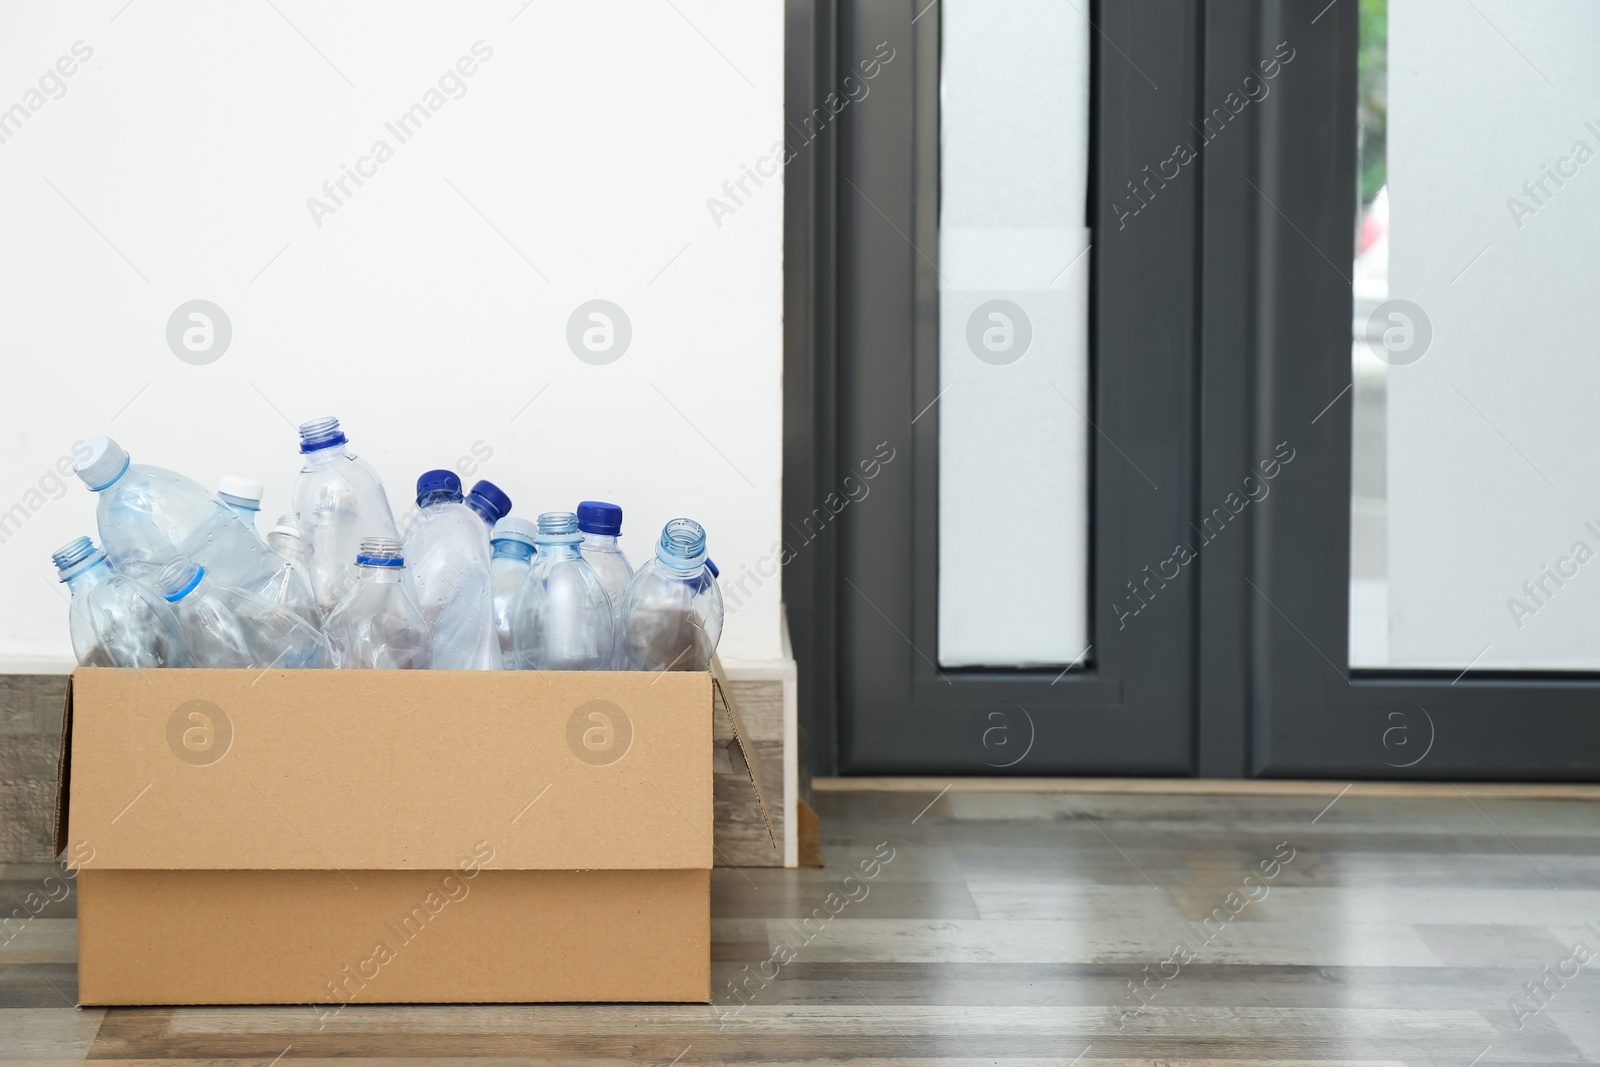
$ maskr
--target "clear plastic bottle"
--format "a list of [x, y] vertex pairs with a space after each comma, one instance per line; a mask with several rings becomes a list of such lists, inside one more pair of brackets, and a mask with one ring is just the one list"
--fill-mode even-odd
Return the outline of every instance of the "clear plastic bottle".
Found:
[[495, 621], [504, 664], [507, 669], [515, 669], [515, 659], [512, 647], [510, 615], [511, 608], [527, 577], [535, 550], [536, 526], [532, 523], [518, 517], [506, 517], [497, 522], [491, 534], [492, 555], [490, 569]]
[[213, 574], [219, 583], [243, 589], [259, 589], [277, 569], [277, 558], [236, 513], [195, 481], [165, 468], [132, 463], [128, 453], [109, 437], [97, 436], [86, 441], [86, 454], [74, 465], [79, 477], [98, 495], [97, 518], [102, 544], [114, 571], [154, 586], [163, 567], [179, 556], [190, 558]]
[[291, 611], [315, 628], [322, 629], [324, 618], [311, 589], [301, 532], [295, 523], [292, 515], [283, 515], [267, 534], [266, 543], [280, 559], [280, 565], [270, 581], [257, 592], [264, 597]]
[[582, 501], [577, 508], [578, 526], [584, 536], [581, 551], [584, 558], [591, 564], [605, 589], [612, 608], [614, 634], [613, 669], [621, 669], [621, 616], [624, 598], [633, 576], [632, 566], [618, 544], [622, 525], [623, 511], [618, 505], [597, 501]]
[[255, 529], [256, 517], [260, 509], [264, 488], [262, 482], [234, 475], [224, 475], [219, 481], [217, 497], [235, 512], [247, 526]]
[[598, 576], [579, 550], [583, 538], [573, 512], [542, 513], [538, 518], [537, 549], [528, 576], [511, 607], [511, 624], [514, 658], [519, 669], [552, 670], [611, 670], [614, 635], [610, 604]]
[[706, 533], [699, 524], [685, 517], [671, 520], [663, 530], [654, 558], [641, 567], [630, 585], [623, 607], [623, 657], [626, 669], [652, 671], [707, 671], [719, 640], [725, 615], [722, 596], [706, 556]]
[[131, 668], [186, 667], [187, 655], [180, 626], [174, 611], [154, 589], [112, 570], [105, 555], [86, 535], [58, 549], [52, 556], [61, 581], [67, 584], [71, 597], [69, 627], [74, 653], [80, 665]]
[[417, 512], [404, 534], [404, 553], [410, 568], [418, 602], [431, 634], [433, 670], [503, 669], [494, 617], [490, 572], [489, 525], [499, 517], [496, 504], [475, 490], [470, 507], [462, 498], [460, 480], [453, 472], [441, 469], [426, 472], [417, 480]]
[[189, 666], [199, 668], [301, 669], [332, 667], [332, 652], [327, 638], [296, 615], [252, 593], [215, 583], [201, 565], [181, 556], [165, 565], [160, 575], [160, 589], [176, 613], [188, 653]]
[[293, 493], [293, 513], [303, 537], [313, 593], [325, 618], [355, 585], [357, 566], [353, 563], [362, 540], [368, 537], [399, 538], [392, 511], [377, 472], [349, 449], [346, 437], [335, 418], [322, 418], [303, 423], [299, 429], [304, 462]]
[[369, 538], [361, 542], [355, 561], [356, 582], [351, 592], [328, 617], [327, 630], [335, 651], [336, 666], [345, 669], [428, 669], [431, 664], [431, 645], [427, 626], [407, 580], [403, 547], [399, 539]]

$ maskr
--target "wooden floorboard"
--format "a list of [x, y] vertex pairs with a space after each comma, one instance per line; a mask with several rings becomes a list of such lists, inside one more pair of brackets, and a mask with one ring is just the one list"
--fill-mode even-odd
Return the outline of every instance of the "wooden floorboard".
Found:
[[897, 792], [933, 795], [947, 791], [987, 793], [1042, 793], [1110, 795], [1240, 796], [1331, 797], [1344, 793], [1359, 797], [1426, 798], [1557, 799], [1600, 800], [1600, 783], [1494, 782], [1422, 782], [1244, 779], [987, 777], [949, 778], [925, 777], [838, 777], [812, 779], [812, 789], [818, 792]]
[[[1561, 967], [1579, 942], [1600, 954], [1600, 810], [1584, 800], [1428, 795], [1401, 797], [1319, 794], [1262, 796], [940, 791], [818, 793], [824, 869], [712, 872], [714, 1006], [353, 1006], [328, 1019], [305, 1007], [75, 1010], [75, 901], [68, 895], [0, 933], [0, 1063], [60, 1063], [96, 1059], [142, 1064], [619, 1064], [1056, 1065], [1436, 1064], [1453, 1067], [1600, 1062], [1600, 957], [1548, 989], [1540, 1012], [1517, 1017], [1512, 1006], [1536, 1007], [1524, 986]], [[0, 914], [25, 913], [53, 872], [47, 865], [0, 865]], [[826, 902], [873, 855], [893, 855], [849, 902], [832, 915]], [[794, 959], [734, 994], [733, 985], [765, 971], [781, 943]]]

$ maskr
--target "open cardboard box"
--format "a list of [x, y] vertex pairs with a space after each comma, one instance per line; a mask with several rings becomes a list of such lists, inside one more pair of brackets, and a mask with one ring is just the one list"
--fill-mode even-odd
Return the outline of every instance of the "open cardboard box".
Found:
[[68, 685], [55, 847], [78, 872], [79, 996], [83, 1005], [304, 1003], [330, 1013], [349, 1003], [710, 1001], [710, 869], [713, 865], [713, 715], [726, 714], [764, 820], [771, 826], [740, 717], [718, 663], [707, 673], [138, 670], [79, 668]]

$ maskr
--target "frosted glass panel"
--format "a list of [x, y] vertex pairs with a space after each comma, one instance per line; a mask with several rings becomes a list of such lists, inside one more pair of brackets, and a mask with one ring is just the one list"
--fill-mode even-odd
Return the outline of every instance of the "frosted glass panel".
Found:
[[942, 10], [940, 274], [940, 504], [939, 661], [946, 666], [1064, 666], [1084, 656], [1087, 639], [1088, 516], [1087, 279], [1088, 24], [1072, 5], [1052, 0], [945, 0]]
[[[1390, 6], [1387, 17], [1387, 175], [1363, 222], [1356, 275], [1358, 371], [1351, 661], [1363, 667], [1468, 669], [1600, 669], [1600, 497], [1595, 492], [1594, 412], [1600, 386], [1594, 339], [1600, 335], [1600, 270], [1594, 253], [1600, 242], [1600, 71], [1593, 59], [1600, 32], [1600, 4], [1578, 0], [1476, 0], [1467, 8], [1452, 0], [1410, 0]], [[1375, 440], [1362, 425], [1382, 428]]]

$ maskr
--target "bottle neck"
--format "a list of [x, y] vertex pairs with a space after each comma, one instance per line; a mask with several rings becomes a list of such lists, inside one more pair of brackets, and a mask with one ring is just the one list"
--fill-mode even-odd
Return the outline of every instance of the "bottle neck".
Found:
[[462, 497], [457, 493], [453, 493], [447, 490], [437, 490], [420, 497], [417, 502], [418, 507], [424, 509], [448, 503], [462, 503]]
[[71, 593], [75, 594], [85, 588], [98, 582], [111, 573], [106, 563], [106, 558], [101, 554], [98, 558], [89, 563], [76, 573], [63, 580]]
[[396, 585], [402, 583], [405, 567], [394, 567], [363, 565], [358, 565], [357, 570], [358, 580], [374, 584], [389, 585]]
[[548, 561], [581, 558], [580, 543], [574, 542], [554, 541], [556, 542], [540, 542], [538, 546], [538, 555], [544, 560]]
[[493, 542], [493, 558], [507, 558], [525, 561], [530, 561], [534, 553], [533, 547], [522, 542], [511, 540], [502, 540]]
[[616, 552], [620, 551], [618, 544], [618, 535], [610, 534], [598, 534], [585, 532], [583, 536], [583, 547], [585, 551]]
[[224, 501], [232, 512], [238, 516], [247, 526], [254, 527], [258, 510], [250, 508], [234, 503], [230, 500], [224, 499]]
[[483, 501], [475, 495], [468, 495], [464, 501], [467, 507], [473, 511], [491, 530], [500, 517]]
[[304, 469], [309, 470], [321, 469], [331, 466], [340, 461], [352, 458], [345, 443], [343, 443], [303, 453]]

